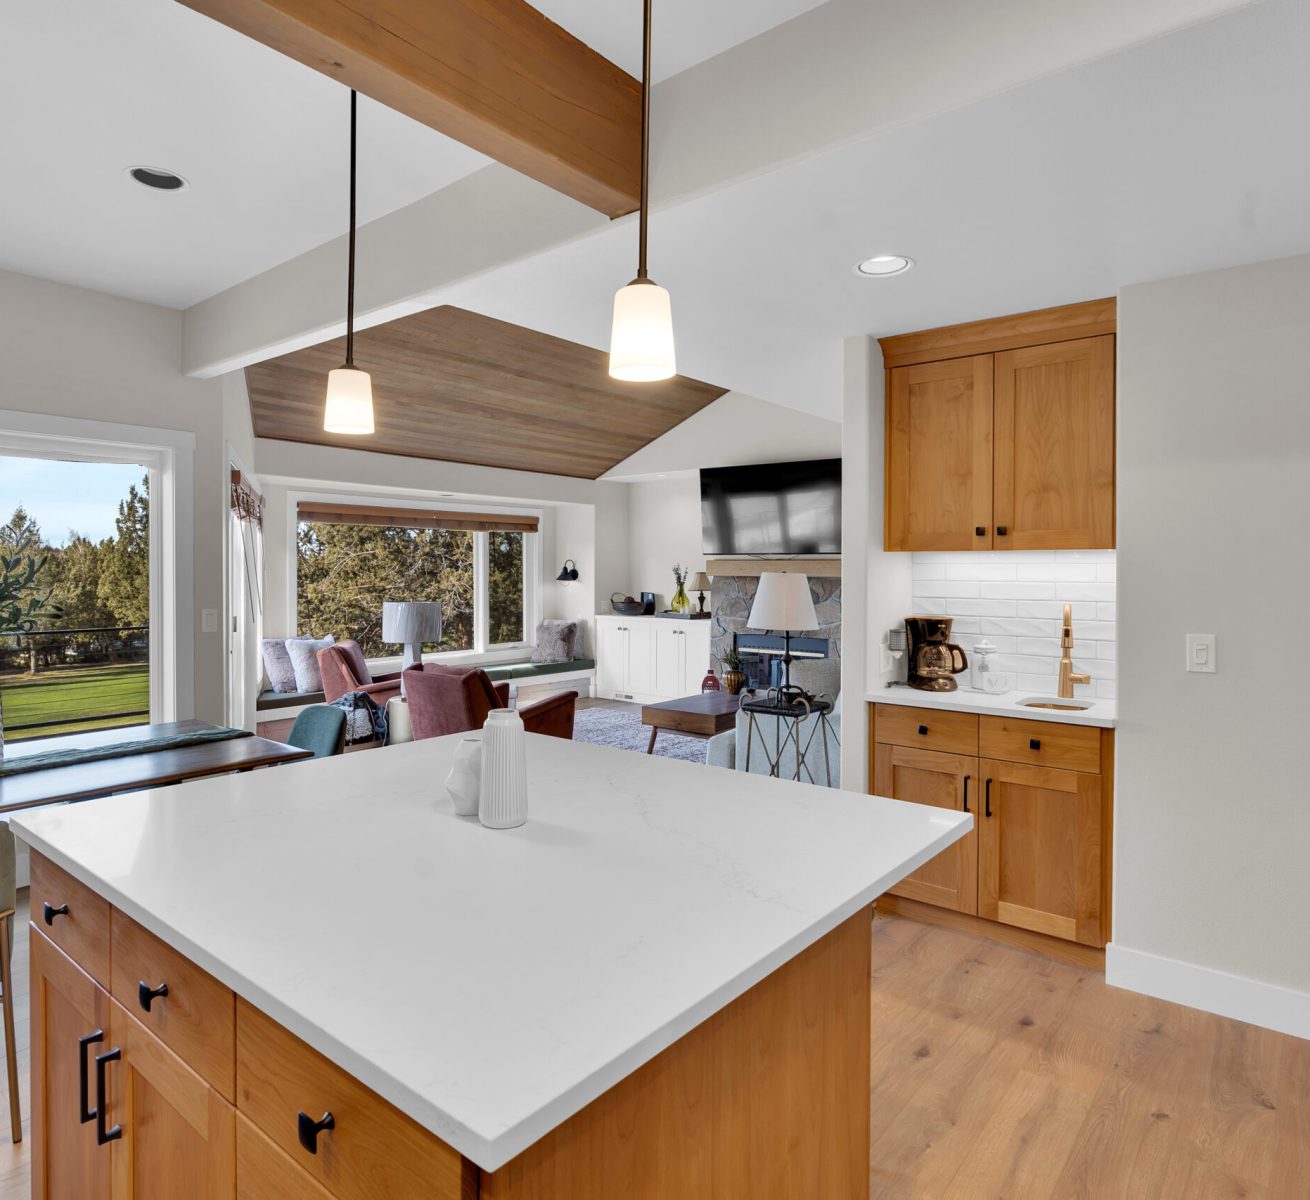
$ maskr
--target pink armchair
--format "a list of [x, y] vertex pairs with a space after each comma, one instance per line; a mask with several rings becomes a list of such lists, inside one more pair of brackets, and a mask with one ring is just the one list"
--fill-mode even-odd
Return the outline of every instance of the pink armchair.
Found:
[[[470, 732], [481, 728], [491, 709], [508, 707], [509, 683], [494, 684], [481, 668], [457, 668], [434, 664], [412, 666], [403, 673], [413, 734], [416, 740], [454, 733]], [[572, 738], [577, 691], [568, 691], [520, 708], [519, 712], [527, 731], [568, 739]]]
[[369, 694], [379, 706], [385, 706], [388, 700], [400, 694], [400, 672], [389, 673], [375, 678], [371, 675], [361, 648], [354, 639], [346, 639], [317, 652], [325, 699], [329, 703], [350, 692], [362, 691]]

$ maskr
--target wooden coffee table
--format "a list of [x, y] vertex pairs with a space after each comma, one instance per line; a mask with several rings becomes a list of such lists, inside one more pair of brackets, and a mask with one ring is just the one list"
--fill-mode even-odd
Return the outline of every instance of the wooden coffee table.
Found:
[[652, 727], [647, 753], [653, 754], [658, 733], [661, 729], [704, 740], [734, 728], [740, 696], [721, 691], [701, 694], [643, 706], [641, 714], [641, 722]]

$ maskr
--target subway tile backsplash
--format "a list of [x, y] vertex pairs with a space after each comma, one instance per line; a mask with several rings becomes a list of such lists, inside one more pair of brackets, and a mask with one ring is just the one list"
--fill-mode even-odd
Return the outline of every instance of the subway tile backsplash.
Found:
[[[1024, 552], [914, 553], [912, 570], [915, 613], [953, 616], [953, 637], [968, 652], [984, 636], [1000, 649], [998, 669], [1009, 674], [1013, 689], [1053, 694], [1058, 676], [1060, 624], [1063, 603], [1072, 604], [1075, 669], [1093, 675], [1091, 687], [1077, 686], [1074, 693], [1114, 700], [1116, 672], [1116, 560], [1115, 551], [1044, 551]], [[960, 687], [968, 686], [965, 676], [960, 676]]]

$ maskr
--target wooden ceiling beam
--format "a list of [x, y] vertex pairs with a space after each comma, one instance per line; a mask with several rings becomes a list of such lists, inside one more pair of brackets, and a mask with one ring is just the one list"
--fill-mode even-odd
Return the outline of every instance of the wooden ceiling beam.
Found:
[[641, 95], [639, 82], [522, 0], [177, 0], [183, 4], [298, 61], [613, 218], [636, 210], [639, 199]]

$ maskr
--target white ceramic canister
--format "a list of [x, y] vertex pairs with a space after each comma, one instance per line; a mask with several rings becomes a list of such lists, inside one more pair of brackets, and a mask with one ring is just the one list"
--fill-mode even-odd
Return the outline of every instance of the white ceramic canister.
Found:
[[456, 814], [463, 817], [475, 817], [479, 815], [483, 749], [481, 736], [463, 738], [456, 746], [452, 768], [446, 779], [445, 784]]
[[482, 826], [498, 829], [511, 828], [524, 824], [527, 814], [526, 734], [521, 717], [514, 709], [493, 709], [484, 723], [482, 737], [482, 763], [479, 816]]
[[997, 671], [999, 647], [983, 638], [973, 646], [970, 652], [970, 688], [974, 691], [994, 694], [1008, 690], [1008, 679]]

